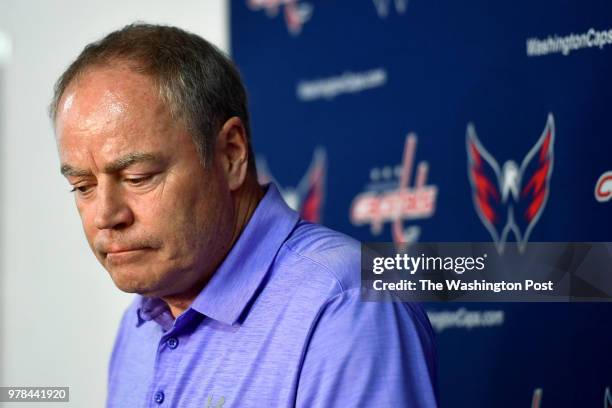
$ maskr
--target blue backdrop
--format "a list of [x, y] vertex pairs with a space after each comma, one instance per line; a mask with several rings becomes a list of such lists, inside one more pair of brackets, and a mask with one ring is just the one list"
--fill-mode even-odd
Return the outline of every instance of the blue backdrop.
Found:
[[[608, 1], [539, 1], [491, 2], [480, 0], [449, 2], [414, 0], [305, 1], [287, 0], [251, 0], [231, 2], [231, 54], [241, 71], [249, 92], [253, 139], [262, 181], [275, 180], [290, 203], [308, 218], [366, 241], [458, 241], [497, 241], [500, 251], [520, 251], [519, 241], [612, 241], [612, 104], [612, 4]], [[440, 406], [491, 407], [612, 407], [612, 399], [606, 389], [612, 387], [612, 304], [490, 304], [427, 304], [428, 311], [438, 334]]]

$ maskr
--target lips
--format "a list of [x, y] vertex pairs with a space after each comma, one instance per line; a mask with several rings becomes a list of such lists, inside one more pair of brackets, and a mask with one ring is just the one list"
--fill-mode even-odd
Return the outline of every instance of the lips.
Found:
[[137, 247], [135, 248], [110, 248], [106, 251], [102, 251], [106, 254], [118, 254], [131, 252], [141, 250], [148, 249], [150, 248], [144, 247]]
[[138, 248], [114, 248], [105, 254], [106, 261], [112, 264], [121, 264], [142, 261], [147, 254], [152, 248], [144, 247]]
[[102, 235], [94, 244], [95, 253], [104, 258], [111, 256], [115, 256], [132, 254], [145, 253], [152, 250], [156, 250], [161, 248], [161, 242], [152, 238], [143, 237], [139, 238], [137, 237], [130, 240], [125, 239], [110, 239]]

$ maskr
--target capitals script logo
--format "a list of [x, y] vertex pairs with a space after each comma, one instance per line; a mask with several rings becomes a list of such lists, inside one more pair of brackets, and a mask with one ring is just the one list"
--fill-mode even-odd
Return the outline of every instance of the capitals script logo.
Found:
[[495, 242], [499, 253], [503, 253], [506, 241], [510, 232], [514, 233], [520, 253], [524, 251], [530, 235], [544, 210], [549, 193], [549, 184], [553, 169], [553, 151], [555, 132], [553, 114], [549, 114], [545, 128], [537, 142], [527, 154], [520, 165], [511, 160], [506, 161], [502, 168], [481, 143], [472, 124], [468, 124], [466, 140], [468, 159], [468, 174], [472, 189], [472, 197], [476, 211]]
[[284, 6], [283, 12], [288, 31], [293, 35], [297, 35], [301, 33], [303, 25], [311, 18], [313, 11], [313, 6], [309, 3], [298, 2], [300, 0], [247, 0], [247, 4], [250, 9], [256, 11], [261, 9], [265, 10], [268, 17], [273, 18], [277, 16], [282, 6]]
[[319, 146], [314, 152], [310, 166], [297, 187], [290, 187], [282, 188], [278, 182], [274, 179], [265, 159], [260, 157], [257, 161], [258, 175], [258, 180], [262, 184], [273, 182], [277, 185], [281, 194], [288, 205], [293, 209], [299, 212], [301, 217], [309, 222], [322, 223], [322, 207], [324, 202], [325, 190], [326, 164], [326, 153], [324, 149]]
[[407, 245], [418, 240], [421, 229], [417, 226], [411, 226], [405, 229], [402, 221], [429, 218], [434, 214], [438, 190], [436, 186], [427, 185], [428, 163], [423, 161], [418, 164], [414, 186], [410, 187], [411, 174], [413, 167], [417, 141], [417, 135], [409, 134], [406, 138], [402, 164], [394, 169], [390, 167], [374, 168], [370, 170], [370, 184], [366, 187], [367, 191], [356, 196], [351, 206], [350, 215], [351, 222], [357, 226], [369, 224], [373, 235], [381, 234], [383, 223], [391, 222], [392, 238], [398, 250], [404, 250]]
[[604, 202], [608, 201], [612, 199], [612, 171], [607, 171], [601, 175], [598, 180], [595, 186], [595, 197], [598, 202]]

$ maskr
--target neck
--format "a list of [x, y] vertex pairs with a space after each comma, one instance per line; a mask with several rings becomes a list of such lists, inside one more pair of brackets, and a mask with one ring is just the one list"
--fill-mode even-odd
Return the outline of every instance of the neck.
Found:
[[264, 195], [264, 191], [257, 181], [255, 177], [248, 176], [243, 187], [236, 191], [234, 195], [234, 214], [235, 214], [232, 238], [229, 245], [231, 249], [248, 223], [260, 201]]
[[[240, 236], [242, 232], [248, 223], [264, 194], [263, 190], [254, 177], [248, 176], [241, 188], [232, 193], [234, 205], [234, 221], [232, 231], [232, 237], [227, 246], [228, 250], [219, 264], [220, 265]], [[196, 285], [190, 290], [179, 295], [162, 297], [169, 307], [173, 317], [175, 318], [185, 311], [191, 304], [215, 273], [213, 272], [206, 276], [205, 280]]]

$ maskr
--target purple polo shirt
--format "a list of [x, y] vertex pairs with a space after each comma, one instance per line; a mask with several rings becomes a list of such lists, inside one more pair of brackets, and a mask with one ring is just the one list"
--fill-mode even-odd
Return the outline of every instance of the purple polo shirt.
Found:
[[271, 184], [245, 229], [213, 277], [187, 310], [174, 321], [164, 301], [138, 296], [123, 316], [110, 362], [107, 407], [147, 407], [241, 407], [435, 407], [435, 353], [432, 328], [423, 310], [418, 304], [360, 302], [360, 246], [358, 242], [342, 234], [302, 220], [284, 202], [275, 186]]

